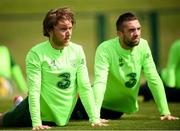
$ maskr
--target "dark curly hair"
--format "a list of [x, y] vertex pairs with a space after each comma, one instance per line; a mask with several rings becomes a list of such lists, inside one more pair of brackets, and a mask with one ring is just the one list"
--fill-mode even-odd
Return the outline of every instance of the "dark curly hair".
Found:
[[49, 11], [46, 15], [43, 21], [43, 32], [44, 36], [50, 37], [49, 36], [49, 32], [53, 30], [54, 26], [56, 26], [59, 20], [68, 20], [72, 22], [72, 25], [75, 24], [74, 13], [70, 10], [71, 9], [67, 7], [63, 7], [63, 8], [54, 9]]

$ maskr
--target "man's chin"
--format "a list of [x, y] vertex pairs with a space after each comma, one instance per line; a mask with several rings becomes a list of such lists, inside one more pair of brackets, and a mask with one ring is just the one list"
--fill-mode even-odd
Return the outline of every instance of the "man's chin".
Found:
[[71, 40], [68, 40], [64, 41], [64, 46], [68, 46], [70, 41]]
[[139, 44], [139, 40], [135, 41], [134, 40], [133, 45], [136, 46]]
[[134, 43], [132, 43], [128, 45], [128, 46], [132, 48], [138, 45], [140, 43], [138, 42]]
[[135, 46], [139, 45], [139, 42], [138, 42], [134, 44]]

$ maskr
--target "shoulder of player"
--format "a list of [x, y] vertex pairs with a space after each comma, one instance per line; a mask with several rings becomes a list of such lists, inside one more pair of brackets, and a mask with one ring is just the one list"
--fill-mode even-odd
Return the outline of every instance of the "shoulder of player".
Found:
[[0, 49], [4, 50], [8, 50], [8, 48], [6, 46], [2, 45], [0, 45]]
[[44, 42], [39, 43], [31, 48], [32, 51], [37, 51], [44, 50], [46, 46], [47, 46], [49, 42], [48, 41], [44, 41]]
[[180, 46], [180, 40], [176, 40], [176, 41], [172, 43], [171, 50], [179, 52]]
[[10, 53], [9, 49], [5, 46], [4, 45], [0, 45], [0, 52], [6, 53], [4, 52], [9, 53]]
[[113, 47], [113, 46], [117, 41], [119, 39], [115, 38], [112, 38], [114, 39], [111, 39], [104, 41], [98, 45], [98, 48], [104, 48], [102, 49], [106, 48], [104, 49], [109, 49]]
[[27, 58], [37, 56], [39, 56], [43, 54], [43, 52], [47, 52], [46, 49], [47, 44], [48, 46], [48, 41], [44, 41], [46, 42], [42, 42], [34, 46], [29, 50], [27, 54]]
[[140, 38], [140, 43], [145, 44], [149, 43], [148, 42], [146, 39], [142, 38]]
[[83, 49], [83, 46], [80, 44], [75, 43], [71, 42], [70, 41], [68, 48], [70, 49], [74, 49], [72, 50], [78, 51]]
[[138, 47], [143, 48], [147, 48], [148, 45], [149, 47], [148, 41], [146, 39], [140, 38], [140, 41]]

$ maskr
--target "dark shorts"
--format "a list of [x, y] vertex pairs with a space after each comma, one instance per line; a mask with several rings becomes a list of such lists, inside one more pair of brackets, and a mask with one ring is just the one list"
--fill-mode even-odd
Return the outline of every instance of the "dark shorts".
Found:
[[[166, 86], [164, 83], [165, 94], [166, 92], [166, 97], [168, 102], [180, 102], [180, 88], [176, 87], [177, 88], [173, 88]], [[144, 97], [144, 101], [149, 101], [153, 99], [153, 96], [147, 84], [147, 81], [145, 84], [141, 85], [139, 92], [139, 95]]]
[[17, 107], [10, 111], [5, 113], [5, 114], [3, 118], [3, 126], [6, 127], [32, 127], [32, 124], [29, 110], [28, 97], [24, 99]]
[[[26, 97], [17, 107], [10, 111], [5, 113], [3, 119], [3, 127], [32, 127], [32, 121], [30, 115], [29, 108], [28, 97]], [[57, 125], [53, 122], [49, 122], [43, 121], [42, 122], [43, 125], [55, 126]]]
[[109, 109], [101, 108], [101, 118], [106, 119], [120, 119], [121, 117], [124, 113], [110, 110]]
[[[89, 119], [87, 114], [84, 108], [80, 99], [78, 99], [77, 103], [73, 112], [71, 116], [71, 119], [79, 120], [82, 119]], [[108, 109], [102, 108], [101, 109], [101, 118], [104, 119], [118, 119], [124, 114], [121, 112], [113, 111]]]

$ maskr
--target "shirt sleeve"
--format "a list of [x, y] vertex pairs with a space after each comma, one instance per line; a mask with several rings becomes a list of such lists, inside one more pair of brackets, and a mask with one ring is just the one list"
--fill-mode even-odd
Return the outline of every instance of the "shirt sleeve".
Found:
[[83, 49], [81, 48], [79, 52], [80, 53], [79, 56], [80, 59], [79, 60], [78, 68], [77, 73], [77, 79], [78, 89], [80, 97], [80, 98], [85, 109], [89, 117], [90, 122], [92, 122], [93, 123], [98, 121], [99, 119], [96, 114], [96, 113], [95, 109], [96, 110], [94, 97], [92, 89], [90, 83], [88, 74], [88, 70], [87, 69], [85, 55]]
[[26, 71], [27, 75], [28, 85], [29, 93], [28, 91], [29, 103], [29, 108], [32, 121], [32, 123], [33, 127], [37, 126], [42, 125], [40, 113], [40, 98], [41, 82], [41, 69], [40, 60], [38, 56], [35, 52], [31, 51], [30, 51], [27, 56], [26, 59]]
[[106, 88], [108, 74], [109, 68], [109, 62], [110, 64], [108, 57], [107, 49], [105, 49], [107, 50], [103, 49], [101, 46], [97, 48], [95, 56], [95, 61], [94, 70], [95, 78], [93, 87], [93, 91], [94, 95], [97, 108], [97, 112], [100, 118], [100, 112], [102, 104], [103, 101]]
[[147, 42], [146, 44], [145, 42], [144, 46], [143, 51], [144, 49], [143, 60], [143, 68], [145, 76], [147, 80], [148, 86], [150, 89], [153, 95], [155, 101], [158, 107], [158, 109], [161, 115], [165, 115], [170, 114], [166, 98], [164, 87], [161, 79], [160, 78], [160, 77], [155, 66], [150, 49]]

